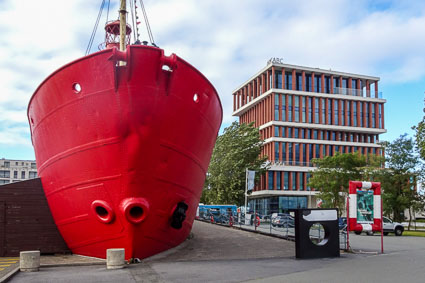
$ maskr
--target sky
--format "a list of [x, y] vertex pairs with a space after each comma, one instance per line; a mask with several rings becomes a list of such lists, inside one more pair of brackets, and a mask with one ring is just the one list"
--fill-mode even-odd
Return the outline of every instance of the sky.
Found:
[[[413, 137], [412, 126], [417, 124], [423, 117], [425, 82], [425, 1], [408, 1], [324, 0], [320, 1], [252, 0], [235, 1], [215, 0], [145, 0], [144, 2], [156, 44], [168, 54], [175, 53], [200, 70], [215, 86], [220, 96], [224, 112], [222, 129], [236, 119], [232, 114], [232, 92], [266, 65], [271, 57], [283, 58], [284, 63], [380, 77], [379, 88], [387, 102], [385, 106], [385, 126], [388, 133], [381, 135], [381, 140], [391, 141], [405, 133]], [[101, 5], [101, 0], [75, 0], [71, 1], [39, 0], [35, 1], [13, 0], [0, 0], [0, 158], [17, 159], [35, 159], [26, 113], [26, 109], [31, 96], [39, 84], [50, 74], [63, 65], [84, 55]], [[104, 36], [103, 28], [106, 18], [104, 11], [91, 52], [96, 51]], [[118, 6], [116, 2], [110, 7], [109, 20], [118, 18]], [[141, 24], [140, 28], [142, 40], [148, 40], [146, 31]]]

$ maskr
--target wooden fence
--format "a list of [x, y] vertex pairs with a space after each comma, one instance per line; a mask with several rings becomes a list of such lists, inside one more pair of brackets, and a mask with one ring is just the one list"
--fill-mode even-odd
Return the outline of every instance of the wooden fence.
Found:
[[0, 186], [0, 256], [19, 256], [19, 251], [30, 250], [40, 250], [41, 254], [64, 253], [70, 252], [55, 224], [45, 197], [40, 179], [38, 178]]

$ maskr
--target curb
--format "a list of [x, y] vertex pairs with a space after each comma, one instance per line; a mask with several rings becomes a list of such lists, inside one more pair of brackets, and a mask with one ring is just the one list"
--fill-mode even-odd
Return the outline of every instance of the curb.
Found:
[[0, 283], [6, 282], [18, 272], [19, 272], [20, 267], [19, 266], [9, 272], [7, 274], [0, 278]]

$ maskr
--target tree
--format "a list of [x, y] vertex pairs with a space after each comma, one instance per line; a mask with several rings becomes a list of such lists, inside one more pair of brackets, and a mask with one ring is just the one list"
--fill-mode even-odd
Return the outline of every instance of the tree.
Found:
[[348, 193], [349, 181], [360, 180], [365, 180], [369, 179], [370, 168], [377, 169], [381, 163], [381, 159], [379, 156], [371, 155], [366, 156], [355, 153], [348, 153], [342, 154], [338, 153], [333, 156], [327, 156], [322, 159], [313, 159], [312, 162], [318, 168], [312, 172], [312, 176], [309, 181], [309, 186], [318, 189], [320, 192], [318, 196], [323, 200], [322, 207], [329, 208], [338, 208], [340, 215], [345, 208], [345, 199]]
[[205, 183], [203, 193], [201, 198], [201, 202], [215, 204], [234, 204], [241, 205], [244, 203], [245, 181], [245, 173], [246, 168], [257, 171], [256, 179], [268, 169], [264, 165], [268, 156], [260, 157], [263, 141], [261, 140], [259, 130], [253, 126], [253, 123], [240, 125], [234, 121], [229, 127], [224, 129], [224, 133], [218, 137], [214, 148]]
[[383, 205], [384, 214], [393, 216], [394, 220], [401, 222], [404, 221], [404, 212], [407, 208], [411, 220], [412, 213], [422, 207], [423, 209], [423, 203], [415, 188], [419, 175], [419, 170], [422, 166], [422, 162], [415, 152], [413, 140], [404, 134], [392, 142], [383, 142], [386, 155], [386, 170], [382, 170], [379, 178], [383, 189]]

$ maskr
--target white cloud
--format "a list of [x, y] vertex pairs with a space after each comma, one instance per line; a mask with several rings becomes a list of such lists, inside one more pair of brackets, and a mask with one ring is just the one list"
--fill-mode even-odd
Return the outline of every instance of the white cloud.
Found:
[[[279, 1], [275, 0], [257, 1], [253, 0], [239, 1], [209, 0], [170, 0], [160, 1], [146, 0], [145, 5], [156, 41], [168, 53], [174, 52], [195, 66], [209, 78], [219, 92], [224, 110], [224, 122], [228, 123], [234, 119], [231, 115], [233, 107], [232, 91], [264, 66], [270, 57], [283, 57], [286, 63], [379, 76], [384, 84], [405, 83], [425, 78], [425, 5], [419, 1], [356, 1], [344, 0], [320, 1]], [[0, 3], [0, 76], [2, 80], [0, 87], [0, 121], [21, 122], [26, 120], [24, 109], [32, 93], [47, 75], [62, 65], [83, 55], [94, 24], [101, 1], [56, 1], [52, 0], [24, 1], [5, 0]], [[98, 32], [96, 46], [103, 36], [103, 17]], [[109, 19], [116, 18], [117, 6], [111, 9]], [[146, 39], [146, 31], [141, 27], [141, 35]], [[0, 136], [11, 133], [0, 129]]]

